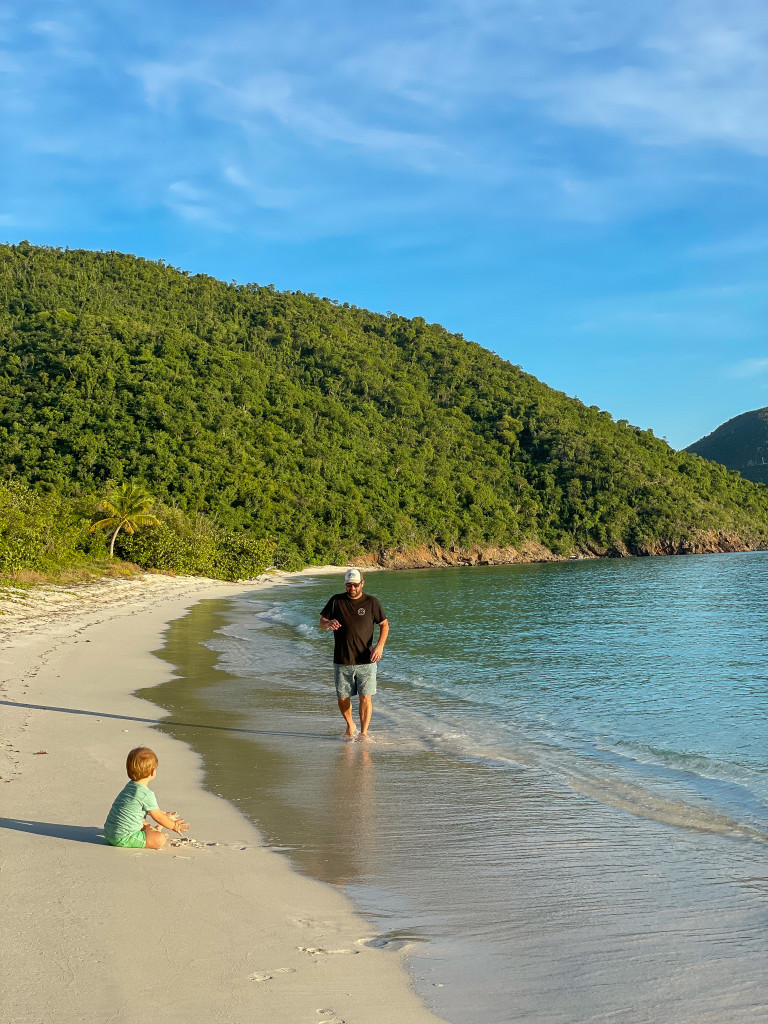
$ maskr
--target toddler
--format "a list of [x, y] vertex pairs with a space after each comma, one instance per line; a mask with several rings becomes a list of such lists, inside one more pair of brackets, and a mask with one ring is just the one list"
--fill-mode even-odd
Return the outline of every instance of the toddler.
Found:
[[154, 793], [147, 784], [157, 776], [158, 758], [152, 750], [146, 747], [136, 747], [128, 754], [126, 765], [129, 781], [115, 799], [104, 826], [105, 838], [110, 845], [121, 847], [159, 849], [165, 845], [167, 836], [160, 828], [145, 821], [147, 815], [160, 825], [179, 834], [187, 830], [190, 826], [175, 812], [168, 813], [159, 809]]

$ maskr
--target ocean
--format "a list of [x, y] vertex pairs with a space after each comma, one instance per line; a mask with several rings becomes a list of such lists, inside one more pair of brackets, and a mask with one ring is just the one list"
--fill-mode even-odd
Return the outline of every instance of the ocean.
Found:
[[174, 679], [140, 694], [171, 712], [163, 728], [202, 754], [208, 788], [233, 802], [299, 870], [344, 890], [370, 924], [370, 943], [405, 950], [416, 988], [433, 1009], [453, 1024], [588, 1024], [690, 1024], [768, 1021], [768, 678], [768, 552], [368, 573], [366, 587], [384, 606], [391, 628], [374, 706], [373, 743], [344, 742], [333, 687], [331, 637], [316, 626], [329, 594], [343, 590], [342, 576], [309, 576], [231, 600], [202, 602], [169, 627], [161, 656], [174, 667]]

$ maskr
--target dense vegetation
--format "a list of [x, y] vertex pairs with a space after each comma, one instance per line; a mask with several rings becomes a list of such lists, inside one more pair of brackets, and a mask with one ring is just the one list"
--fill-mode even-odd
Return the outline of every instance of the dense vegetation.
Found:
[[691, 445], [685, 450], [722, 464], [732, 471], [737, 471], [747, 479], [768, 485], [768, 406], [742, 414], [724, 423], [713, 432]]
[[[54, 489], [35, 489], [18, 480], [0, 482], [0, 576], [35, 575], [66, 581], [108, 572], [119, 574], [131, 566], [113, 564], [109, 556], [110, 534], [89, 529], [103, 507], [87, 496], [73, 498]], [[218, 526], [203, 514], [187, 515], [159, 504], [154, 509], [160, 525], [119, 536], [115, 548], [122, 559], [144, 568], [156, 568], [181, 574], [196, 574], [228, 579], [255, 577], [274, 561], [274, 544], [245, 533], [235, 534]]]
[[481, 347], [424, 320], [386, 316], [302, 293], [276, 292], [272, 286], [228, 284], [115, 252], [62, 251], [23, 244], [0, 247], [0, 478], [29, 486], [36, 500], [92, 503], [117, 484], [135, 480], [163, 502], [163, 528], [118, 537], [116, 551], [143, 564], [168, 558], [172, 537], [217, 534], [211, 547], [228, 553], [230, 573], [239, 558], [275, 542], [275, 557], [289, 564], [437, 543], [447, 548], [537, 540], [565, 554], [575, 545], [642, 550], [660, 540], [678, 544], [699, 530], [734, 531], [756, 544], [768, 540], [768, 491], [700, 458], [676, 451], [652, 435], [551, 389]]

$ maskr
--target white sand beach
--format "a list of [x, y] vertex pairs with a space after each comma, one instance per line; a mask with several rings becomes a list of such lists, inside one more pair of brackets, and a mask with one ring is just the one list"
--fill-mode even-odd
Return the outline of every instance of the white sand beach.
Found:
[[[229, 803], [202, 790], [200, 759], [187, 746], [151, 729], [164, 713], [130, 693], [167, 678], [168, 667], [150, 653], [160, 646], [163, 627], [199, 600], [268, 587], [287, 580], [284, 575], [244, 584], [150, 575], [133, 580], [106, 581], [70, 588], [46, 588], [0, 604], [2, 755], [0, 762], [0, 875], [3, 898], [3, 940], [0, 944], [3, 1020], [7, 1024], [133, 1024], [155, 1018], [180, 1024], [385, 1024], [436, 1024], [437, 1020], [412, 991], [398, 952], [370, 947], [371, 929], [334, 888], [296, 874]], [[127, 750], [143, 744], [153, 747], [161, 764], [153, 787], [162, 809], [179, 811], [192, 825], [187, 837], [155, 852], [112, 848], [103, 843], [101, 828], [110, 804], [126, 780], [124, 766]]]

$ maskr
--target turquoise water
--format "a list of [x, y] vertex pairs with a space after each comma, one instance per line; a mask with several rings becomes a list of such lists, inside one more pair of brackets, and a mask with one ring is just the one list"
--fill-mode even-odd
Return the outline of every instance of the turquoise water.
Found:
[[[209, 723], [224, 722], [232, 737], [200, 738], [210, 787], [233, 800], [299, 868], [343, 888], [369, 918], [373, 941], [396, 946], [406, 941], [417, 986], [429, 1003], [455, 1024], [502, 1024], [514, 1020], [567, 1024], [590, 1021], [681, 1022], [768, 1020], [768, 879], [768, 745], [765, 728], [768, 707], [768, 555], [762, 553], [368, 574], [366, 588], [380, 599], [392, 624], [374, 713], [375, 744], [342, 743], [330, 668], [332, 641], [315, 626], [326, 597], [342, 588], [340, 577], [309, 578], [218, 606], [207, 644], [219, 667], [195, 693], [204, 702]], [[183, 679], [151, 697], [178, 714], [185, 709]]]

